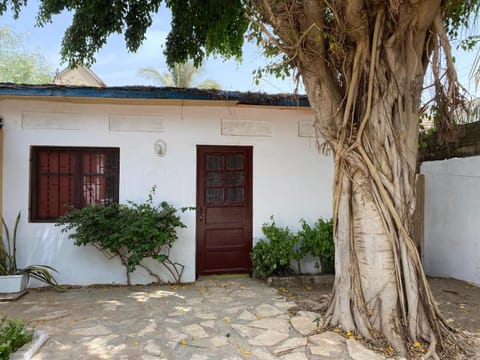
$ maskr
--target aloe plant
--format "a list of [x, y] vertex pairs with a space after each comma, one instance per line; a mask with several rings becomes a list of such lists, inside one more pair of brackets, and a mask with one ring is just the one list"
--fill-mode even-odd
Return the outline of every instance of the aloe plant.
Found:
[[58, 289], [62, 288], [55, 279], [52, 273], [57, 272], [54, 268], [47, 265], [31, 265], [24, 268], [18, 268], [16, 258], [17, 231], [21, 216], [21, 212], [19, 212], [15, 220], [14, 226], [12, 235], [3, 217], [1, 218], [4, 231], [5, 231], [5, 242], [3, 240], [0, 232], [0, 276], [25, 274], [32, 278], [33, 278], [50, 285]]

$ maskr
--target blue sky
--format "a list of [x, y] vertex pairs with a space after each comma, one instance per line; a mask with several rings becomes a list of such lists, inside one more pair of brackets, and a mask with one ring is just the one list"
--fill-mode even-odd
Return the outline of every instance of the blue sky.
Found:
[[[156, 16], [153, 24], [147, 32], [147, 38], [137, 53], [129, 53], [126, 49], [122, 35], [115, 35], [110, 37], [106, 46], [102, 48], [96, 56], [97, 62], [92, 66], [92, 70], [109, 86], [136, 85], [157, 85], [138, 75], [138, 69], [145, 67], [153, 67], [162, 72], [168, 71], [163, 54], [165, 38], [170, 28], [169, 13], [164, 7]], [[262, 78], [258, 86], [254, 83], [252, 71], [267, 64], [260, 51], [255, 45], [247, 43], [244, 47], [243, 63], [238, 63], [234, 60], [208, 59], [204, 65], [200, 80], [209, 79], [217, 81], [225, 90], [256, 91], [271, 93], [290, 93], [294, 91], [295, 87], [293, 79], [280, 80], [273, 77]], [[0, 26], [7, 26], [15, 32], [25, 36], [25, 45], [30, 49], [37, 49], [41, 51], [54, 69], [61, 70], [66, 66], [60, 63], [59, 49], [63, 35], [71, 20], [70, 14], [62, 14], [54, 17], [52, 23], [46, 25], [42, 28], [35, 27], [35, 19], [38, 8], [38, 0], [30, 0], [27, 7], [20, 13], [19, 19], [14, 20], [12, 14], [8, 12], [0, 18]], [[458, 75], [463, 85], [471, 92], [475, 92], [474, 86], [469, 80], [469, 74], [474, 58], [475, 52], [466, 53], [456, 50], [454, 54], [456, 58]]]
[[[111, 36], [106, 44], [99, 52], [96, 57], [96, 62], [91, 69], [109, 86], [136, 85], [157, 85], [138, 75], [138, 69], [145, 67], [153, 67], [162, 72], [168, 71], [163, 54], [165, 38], [170, 28], [169, 11], [163, 8], [156, 16], [153, 24], [147, 32], [147, 38], [139, 50], [135, 53], [130, 53], [126, 50], [124, 40], [121, 35]], [[208, 79], [215, 80], [226, 90], [253, 91], [272, 93], [292, 93], [295, 87], [292, 79], [281, 80], [274, 77], [265, 77], [258, 86], [254, 83], [252, 71], [267, 64], [260, 51], [254, 44], [245, 44], [242, 64], [233, 60], [225, 61], [219, 58], [209, 58], [204, 65], [200, 80]], [[7, 26], [15, 32], [25, 36], [25, 45], [30, 49], [39, 49], [54, 69], [62, 70], [65, 66], [61, 64], [59, 54], [61, 41], [64, 33], [71, 21], [70, 14], [62, 14], [54, 17], [52, 23], [46, 25], [42, 28], [35, 27], [35, 19], [38, 8], [38, 1], [30, 0], [27, 7], [23, 9], [18, 19], [14, 20], [11, 13], [7, 13], [0, 17], [0, 26]]]

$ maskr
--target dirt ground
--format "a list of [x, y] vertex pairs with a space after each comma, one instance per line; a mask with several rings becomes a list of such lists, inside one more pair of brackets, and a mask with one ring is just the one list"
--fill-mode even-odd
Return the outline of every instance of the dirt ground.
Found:
[[[480, 287], [458, 280], [446, 278], [429, 278], [429, 282], [436, 301], [445, 319], [455, 327], [473, 335], [478, 339], [480, 336]], [[286, 284], [271, 284], [290, 299], [296, 302], [300, 310], [315, 311], [319, 311], [319, 303], [323, 303], [330, 292], [333, 281], [333, 276], [319, 283], [315, 284], [308, 280], [303, 282], [295, 281], [291, 281]]]

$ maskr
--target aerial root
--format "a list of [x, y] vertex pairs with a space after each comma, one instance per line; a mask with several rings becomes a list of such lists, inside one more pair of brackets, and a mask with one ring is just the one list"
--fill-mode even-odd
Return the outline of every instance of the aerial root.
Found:
[[431, 358], [435, 360], [440, 360], [439, 356], [437, 355], [436, 350], [437, 341], [436, 337], [433, 333], [433, 331], [430, 331], [429, 337], [430, 343], [428, 347], [427, 351], [424, 357], [425, 359], [429, 359]]

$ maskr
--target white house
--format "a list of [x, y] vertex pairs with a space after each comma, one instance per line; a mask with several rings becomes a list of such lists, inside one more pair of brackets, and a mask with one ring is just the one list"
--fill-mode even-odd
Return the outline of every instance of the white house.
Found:
[[[171, 252], [172, 259], [185, 265], [183, 282], [193, 282], [197, 275], [227, 272], [244, 272], [249, 270], [248, 254], [254, 242], [262, 236], [261, 227], [273, 215], [278, 224], [295, 229], [300, 218], [310, 221], [331, 216], [333, 166], [331, 158], [318, 153], [316, 146], [317, 139], [312, 125], [314, 117], [304, 97], [185, 89], [130, 87], [106, 88], [0, 84], [0, 113], [2, 124], [0, 132], [0, 167], [3, 171], [0, 195], [3, 216], [8, 224], [12, 224], [18, 211], [22, 212], [18, 241], [19, 265], [46, 264], [58, 269], [58, 281], [63, 284], [121, 284], [126, 282], [124, 270], [117, 259], [109, 260], [93, 247], [77, 247], [54, 224], [65, 202], [81, 206], [87, 203], [117, 200], [143, 202], [153, 185], [157, 186], [156, 201], [166, 200], [176, 207], [195, 206], [196, 210], [180, 215], [187, 228], [179, 230], [179, 237]], [[155, 280], [139, 268], [132, 276], [132, 283], [148, 283]], [[167, 273], [159, 267], [163, 280], [169, 280]]]

